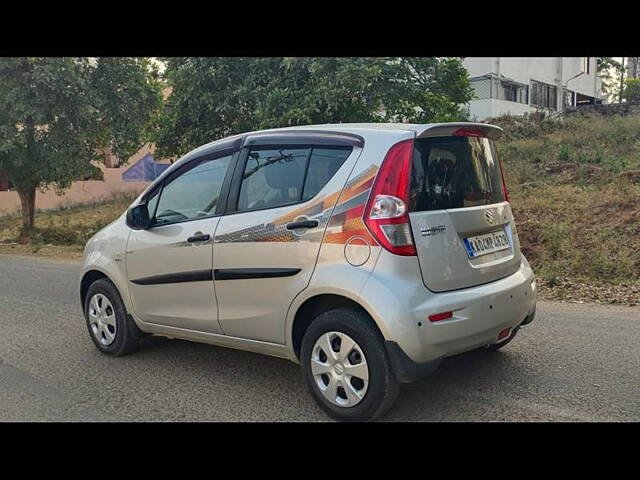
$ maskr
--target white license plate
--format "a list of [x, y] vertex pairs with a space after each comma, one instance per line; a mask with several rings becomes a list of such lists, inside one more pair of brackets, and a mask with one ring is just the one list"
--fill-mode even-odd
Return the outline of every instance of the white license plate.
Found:
[[463, 241], [469, 258], [475, 258], [480, 256], [510, 248], [511, 247], [507, 236], [504, 230], [491, 233], [464, 238]]

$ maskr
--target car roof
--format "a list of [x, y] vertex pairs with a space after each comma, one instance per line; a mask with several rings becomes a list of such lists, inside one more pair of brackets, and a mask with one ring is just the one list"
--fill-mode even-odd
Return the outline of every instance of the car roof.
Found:
[[181, 166], [198, 156], [205, 155], [211, 151], [219, 149], [222, 145], [237, 146], [248, 136], [271, 132], [321, 131], [350, 133], [351, 134], [367, 136], [376, 131], [381, 132], [415, 132], [415, 137], [444, 136], [450, 135], [458, 129], [473, 128], [483, 131], [487, 137], [494, 138], [502, 133], [502, 128], [490, 124], [469, 122], [449, 122], [422, 124], [400, 123], [371, 123], [341, 123], [305, 125], [259, 130], [232, 135], [203, 145], [189, 152], [175, 162], [158, 177], [138, 198], [142, 198], [152, 188], [164, 178]]
[[385, 132], [396, 132], [400, 131], [411, 132], [415, 132], [416, 137], [442, 135], [448, 135], [457, 129], [472, 128], [481, 129], [489, 138], [494, 138], [502, 133], [502, 129], [496, 126], [484, 123], [468, 122], [448, 122], [423, 124], [401, 123], [372, 123], [342, 123], [322, 124], [304, 125], [278, 128], [249, 132], [246, 135], [270, 132], [298, 131], [299, 130], [342, 131], [346, 133], [362, 134], [371, 133], [372, 131]]
[[422, 137], [444, 135], [451, 135], [456, 129], [475, 128], [482, 130], [489, 138], [494, 138], [502, 132], [501, 128], [490, 124], [469, 122], [448, 122], [423, 124], [401, 123], [371, 123], [343, 123], [321, 124], [302, 125], [259, 130], [242, 133], [220, 139], [201, 146], [188, 153], [176, 163], [182, 163], [196, 156], [204, 154], [211, 150], [216, 149], [222, 144], [232, 143], [248, 136], [266, 133], [284, 132], [313, 131], [341, 132], [365, 136], [370, 135], [374, 132], [415, 132], [415, 137]]

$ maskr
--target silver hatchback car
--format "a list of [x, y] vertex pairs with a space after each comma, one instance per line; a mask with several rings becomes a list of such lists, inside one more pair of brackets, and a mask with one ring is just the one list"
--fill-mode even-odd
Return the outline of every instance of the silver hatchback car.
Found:
[[494, 351], [509, 343], [521, 327], [535, 319], [536, 283], [532, 270], [522, 253], [493, 139], [502, 132], [498, 127], [477, 123], [443, 123], [439, 124], [342, 124], [284, 128], [242, 134], [201, 146], [173, 164], [139, 196], [125, 214], [96, 234], [86, 245], [79, 294], [90, 335], [99, 351], [116, 357], [135, 351], [145, 334], [190, 340], [277, 356], [299, 363], [312, 396], [329, 415], [340, 420], [366, 420], [378, 417], [392, 406], [402, 382], [410, 382], [433, 371], [445, 357], [478, 348]]

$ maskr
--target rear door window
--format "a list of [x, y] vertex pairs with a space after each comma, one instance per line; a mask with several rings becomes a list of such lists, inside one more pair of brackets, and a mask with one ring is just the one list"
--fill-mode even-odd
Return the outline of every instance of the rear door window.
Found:
[[267, 147], [254, 147], [249, 152], [243, 175], [238, 202], [238, 211], [246, 211], [273, 208], [297, 203], [311, 199], [328, 183], [352, 151], [352, 147], [297, 147], [293, 148], [274, 146]]
[[451, 136], [416, 139], [415, 144], [411, 178], [410, 211], [421, 211], [459, 208], [497, 203], [505, 201], [499, 163], [493, 141], [483, 137], [459, 137]]

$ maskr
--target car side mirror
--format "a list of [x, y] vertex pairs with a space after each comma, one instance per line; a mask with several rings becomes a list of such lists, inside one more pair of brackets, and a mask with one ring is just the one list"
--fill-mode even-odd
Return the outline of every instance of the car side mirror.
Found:
[[149, 213], [147, 205], [143, 203], [130, 208], [127, 212], [126, 220], [126, 224], [131, 228], [137, 230], [142, 230], [146, 229], [150, 226], [150, 222]]

